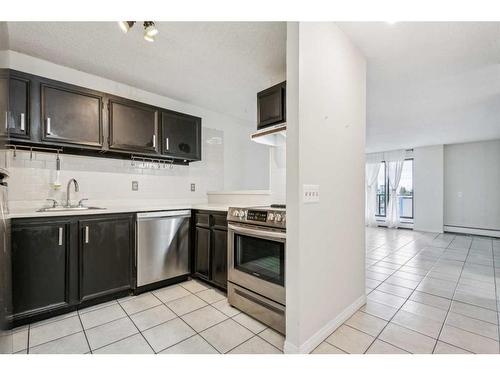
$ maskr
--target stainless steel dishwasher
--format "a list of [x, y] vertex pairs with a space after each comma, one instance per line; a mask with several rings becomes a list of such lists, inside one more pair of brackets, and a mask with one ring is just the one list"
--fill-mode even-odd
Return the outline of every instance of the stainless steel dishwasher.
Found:
[[187, 210], [171, 211], [137, 213], [137, 287], [139, 287], [184, 275], [189, 274], [189, 233], [191, 212]]

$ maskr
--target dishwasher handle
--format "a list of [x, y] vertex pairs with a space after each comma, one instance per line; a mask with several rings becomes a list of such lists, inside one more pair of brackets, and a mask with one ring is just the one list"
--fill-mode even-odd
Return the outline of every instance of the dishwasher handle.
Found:
[[181, 217], [179, 216], [187, 217], [191, 217], [191, 211], [189, 210], [174, 210], [170, 211], [166, 211], [148, 212], [137, 213], [137, 220], [153, 218], [172, 217]]

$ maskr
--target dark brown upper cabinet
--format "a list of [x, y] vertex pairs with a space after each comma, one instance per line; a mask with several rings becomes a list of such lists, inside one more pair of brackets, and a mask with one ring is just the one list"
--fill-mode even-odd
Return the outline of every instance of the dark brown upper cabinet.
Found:
[[103, 142], [102, 143], [103, 126], [102, 115], [103, 95], [81, 88], [72, 86], [65, 84], [41, 83], [41, 108], [42, 142], [49, 143], [80, 146], [82, 148], [102, 148]]
[[202, 135], [201, 118], [176, 112], [87, 88], [34, 75], [25, 72], [7, 69], [0, 69], [0, 109], [0, 136], [7, 138], [13, 144], [28, 146], [57, 147], [70, 154], [87, 155], [116, 158], [127, 158], [134, 154], [170, 160], [177, 164], [187, 165], [192, 161], [201, 160]]
[[[0, 136], [1, 138], [6, 137], [8, 129], [8, 121], [9, 99], [9, 82], [8, 71], [4, 69], [0, 69]], [[2, 141], [0, 138], [0, 143]]]
[[286, 120], [286, 81], [262, 91], [257, 94], [257, 117], [258, 121], [257, 128], [260, 129], [270, 126], [285, 122]]
[[201, 160], [201, 118], [171, 111], [162, 110], [161, 115], [162, 147], [162, 154], [181, 159], [193, 161], [194, 160]]
[[109, 149], [116, 150], [140, 153], [158, 153], [159, 148], [158, 143], [159, 139], [158, 134], [158, 112], [157, 108], [140, 103], [121, 99], [112, 98], [109, 101], [108, 107], [109, 111]]
[[30, 121], [30, 101], [31, 81], [27, 78], [20, 76], [11, 73], [9, 85], [9, 101], [8, 124], [8, 128], [10, 136], [20, 138], [30, 138], [30, 130], [31, 126]]

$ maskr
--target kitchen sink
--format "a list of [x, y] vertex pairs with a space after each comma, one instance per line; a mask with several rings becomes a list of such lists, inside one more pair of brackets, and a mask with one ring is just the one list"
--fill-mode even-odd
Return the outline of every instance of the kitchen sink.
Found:
[[105, 210], [105, 208], [97, 207], [75, 206], [77, 207], [47, 207], [37, 210], [37, 212], [57, 212], [72, 211], [76, 211], [97, 210]]

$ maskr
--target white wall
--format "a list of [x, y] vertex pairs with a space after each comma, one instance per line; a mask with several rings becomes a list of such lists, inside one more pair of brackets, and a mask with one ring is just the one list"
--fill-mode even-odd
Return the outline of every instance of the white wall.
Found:
[[444, 208], [443, 195], [444, 174], [443, 155], [443, 145], [420, 147], [414, 149], [413, 153], [414, 161], [413, 183], [414, 187], [414, 229], [421, 231], [436, 232], [443, 233], [443, 212]]
[[270, 170], [270, 190], [272, 193], [274, 203], [286, 203], [286, 145], [275, 147], [271, 147], [269, 154], [270, 162], [269, 160]]
[[444, 146], [444, 225], [462, 228], [494, 230], [500, 231], [500, 140], [449, 145]]
[[[188, 176], [183, 183], [183, 190], [175, 197], [180, 198], [189, 198], [193, 195], [189, 191], [189, 176], [194, 174], [199, 182], [200, 188], [199, 192], [203, 194], [210, 190], [269, 189], [269, 151], [267, 147], [251, 141], [250, 134], [255, 131], [256, 124], [241, 120], [233, 117], [152, 93], [103, 78], [12, 51], [0, 51], [0, 67], [6, 67], [98, 90], [154, 105], [202, 117], [203, 149], [217, 149], [218, 156], [213, 155], [209, 168], [215, 173], [209, 175], [206, 162], [195, 162], [185, 170], [181, 167], [176, 167], [181, 175]], [[98, 173], [99, 169], [95, 158], [80, 159], [80, 164], [84, 167], [86, 163], [81, 160], [89, 160], [89, 170]], [[118, 174], [131, 174], [127, 167], [115, 169]], [[146, 194], [147, 188], [144, 193], [140, 192], [141, 198], [155, 198]], [[105, 170], [108, 161], [99, 158]], [[91, 174], [92, 180], [99, 180], [99, 175]], [[30, 173], [25, 175], [34, 177], [37, 173]], [[204, 171], [194, 172], [198, 168]], [[217, 147], [217, 143], [223, 146]]]
[[[287, 333], [285, 348], [287, 352], [309, 352], [365, 302], [364, 195], [364, 178], [366, 67], [365, 59], [334, 23], [289, 23], [287, 37], [287, 219], [287, 258], [286, 262], [287, 306]], [[320, 184], [320, 204], [303, 204], [301, 188], [305, 184]]]

